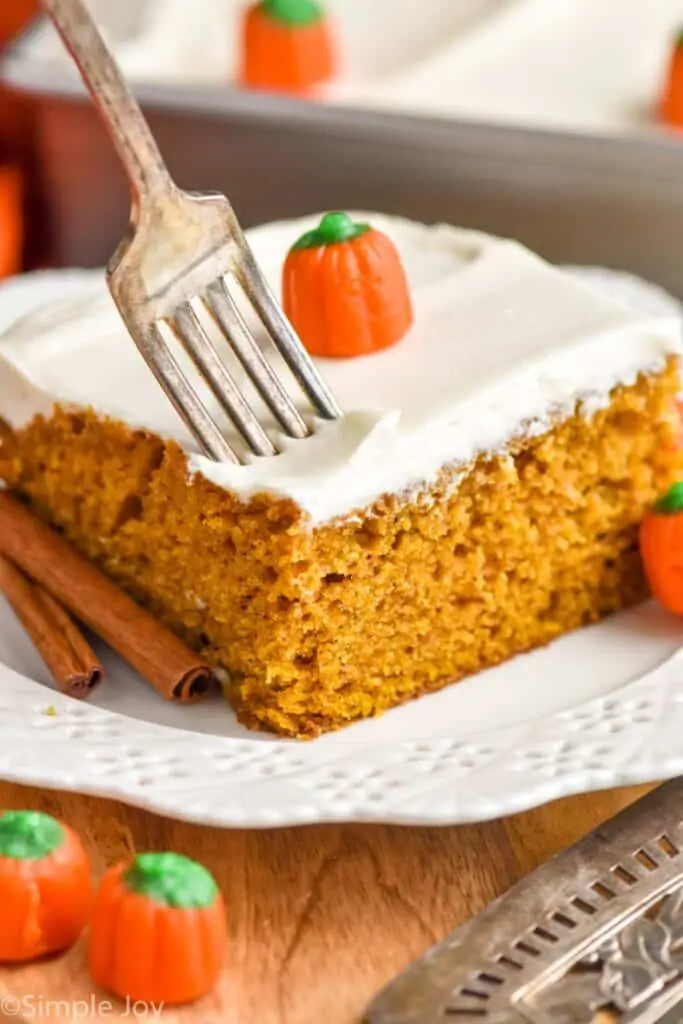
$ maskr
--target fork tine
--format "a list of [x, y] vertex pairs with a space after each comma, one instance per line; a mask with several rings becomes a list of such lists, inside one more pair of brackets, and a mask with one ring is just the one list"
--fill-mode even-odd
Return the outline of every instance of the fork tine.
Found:
[[287, 434], [292, 437], [303, 438], [309, 435], [309, 431], [296, 406], [263, 354], [258, 344], [252, 335], [234, 299], [230, 294], [224, 279], [218, 279], [207, 288], [207, 307], [229, 340], [235, 352], [262, 398]]
[[316, 410], [322, 418], [334, 420], [341, 417], [342, 411], [320, 376], [297, 335], [284, 315], [269, 285], [257, 264], [249, 246], [245, 241], [242, 250], [242, 259], [235, 269], [235, 274], [270, 335], [271, 339]]
[[167, 342], [156, 323], [152, 323], [144, 334], [138, 331], [135, 336], [136, 343], [144, 359], [176, 410], [191, 432], [200, 442], [209, 456], [218, 461], [232, 462], [239, 464], [240, 460], [214, 422], [203, 403], [189, 383], [179, 364], [168, 347]]
[[175, 311], [174, 317], [169, 323], [211, 389], [217, 401], [238, 429], [253, 451], [259, 455], [268, 456], [277, 454], [277, 450], [262, 427], [241, 393], [232, 375], [223, 363], [189, 302], [184, 302]]
[[164, 324], [175, 333], [219, 405], [256, 455], [274, 456], [277, 450], [246, 401], [228, 367], [224, 365], [191, 303], [200, 301], [223, 331], [251, 382], [286, 432], [295, 437], [307, 437], [307, 425], [287, 392], [263, 357], [238, 309], [216, 287], [207, 292], [208, 282], [221, 278], [229, 271], [235, 273], [275, 346], [319, 417], [337, 420], [343, 414], [279, 306], [255, 260], [228, 198], [213, 193], [192, 193], [179, 189], [171, 178], [140, 107], [122, 75], [97, 26], [85, 0], [44, 0], [47, 10], [67, 46], [115, 144], [129, 179], [133, 200], [129, 228], [107, 267], [107, 284], [122, 318], [158, 382], [203, 449], [216, 460], [242, 461], [214, 423], [205, 404], [193, 390], [167, 342]]

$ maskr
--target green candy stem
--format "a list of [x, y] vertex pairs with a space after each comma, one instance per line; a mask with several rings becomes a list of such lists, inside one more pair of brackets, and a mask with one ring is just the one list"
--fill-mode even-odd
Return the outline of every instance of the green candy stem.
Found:
[[318, 23], [324, 16], [324, 10], [318, 0], [261, 0], [260, 9], [269, 17], [290, 27], [300, 27]]
[[46, 814], [37, 811], [17, 811], [7, 811], [0, 815], [0, 856], [20, 860], [40, 860], [52, 854], [64, 841], [64, 832], [58, 821]]
[[361, 224], [354, 222], [347, 213], [339, 212], [333, 212], [325, 215], [317, 228], [304, 234], [293, 246], [293, 250], [299, 250], [348, 242], [361, 236], [371, 229], [369, 224]]
[[683, 512], [683, 482], [677, 482], [671, 486], [668, 492], [654, 504], [654, 510], [658, 513], [666, 515], [671, 515]]
[[206, 908], [213, 904], [219, 891], [212, 876], [204, 867], [184, 856], [170, 852], [148, 853], [138, 855], [122, 877], [129, 890], [139, 893], [160, 904], [175, 908]]

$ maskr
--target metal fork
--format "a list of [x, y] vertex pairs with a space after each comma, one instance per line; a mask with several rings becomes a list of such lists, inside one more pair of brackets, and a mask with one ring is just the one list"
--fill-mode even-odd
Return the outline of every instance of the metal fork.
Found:
[[107, 267], [107, 284], [125, 324], [151, 371], [205, 452], [218, 461], [242, 462], [183, 371], [165, 336], [164, 325], [171, 329], [220, 405], [255, 455], [277, 455], [277, 449], [236, 382], [196, 312], [203, 304], [285, 434], [300, 439], [311, 432], [286, 388], [265, 357], [227, 283], [239, 286], [319, 418], [336, 420], [342, 413], [278, 304], [246, 240], [229, 201], [219, 194], [194, 194], [181, 191], [172, 180], [147, 123], [108, 48], [84, 0], [43, 0], [43, 4], [72, 56], [114, 142], [128, 176], [132, 195], [130, 227]]

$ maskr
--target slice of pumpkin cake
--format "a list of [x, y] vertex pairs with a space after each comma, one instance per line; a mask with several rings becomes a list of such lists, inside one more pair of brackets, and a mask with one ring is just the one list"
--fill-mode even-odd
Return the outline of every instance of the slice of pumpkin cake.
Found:
[[[288, 312], [346, 414], [302, 441], [286, 440], [270, 429], [282, 454], [240, 466], [211, 462], [199, 453], [123, 329], [99, 273], [55, 278], [64, 295], [16, 323], [0, 340], [0, 414], [6, 426], [0, 453], [0, 477], [41, 515], [226, 674], [225, 693], [247, 725], [305, 737], [372, 715], [545, 643], [647, 596], [636, 537], [645, 510], [677, 475], [680, 321], [632, 309], [514, 243], [446, 226], [430, 227], [372, 214], [267, 225], [249, 233], [256, 256], [283, 297]], [[49, 283], [36, 281], [4, 285], [1, 302], [38, 301]]]

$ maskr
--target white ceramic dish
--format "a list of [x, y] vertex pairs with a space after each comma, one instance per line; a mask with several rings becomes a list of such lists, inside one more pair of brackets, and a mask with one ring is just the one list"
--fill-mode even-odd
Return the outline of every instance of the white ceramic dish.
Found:
[[[175, 817], [228, 827], [264, 827], [328, 821], [366, 821], [442, 825], [487, 819], [521, 810], [566, 794], [671, 777], [683, 772], [683, 623], [650, 604], [564, 638], [553, 645], [369, 721], [312, 742], [287, 741], [245, 731], [221, 699], [183, 708], [164, 702], [112, 654], [102, 651], [109, 676], [87, 705], [61, 696], [51, 688], [45, 668], [9, 608], [0, 600], [0, 778], [23, 783], [74, 790], [115, 798]], [[38, 288], [33, 278], [14, 281], [0, 303], [0, 329], [37, 304], [81, 287], [80, 279], [45, 275]], [[670, 312], [670, 298], [629, 278], [589, 270], [597, 287], [616, 289], [626, 299]]]

